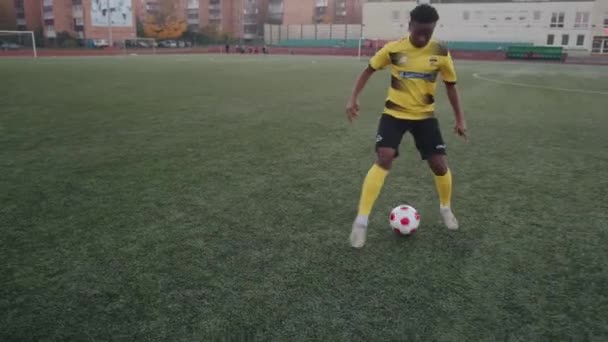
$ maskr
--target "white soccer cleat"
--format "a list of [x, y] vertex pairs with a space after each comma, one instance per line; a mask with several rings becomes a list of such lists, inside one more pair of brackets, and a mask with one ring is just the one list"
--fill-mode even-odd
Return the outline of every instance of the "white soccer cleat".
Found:
[[450, 207], [440, 207], [440, 213], [442, 217], [444, 223], [446, 227], [450, 230], [458, 230], [459, 228], [459, 224]]
[[355, 248], [359, 249], [363, 247], [366, 241], [367, 227], [367, 226], [354, 222], [352, 227], [352, 231], [350, 237], [350, 242], [352, 247]]

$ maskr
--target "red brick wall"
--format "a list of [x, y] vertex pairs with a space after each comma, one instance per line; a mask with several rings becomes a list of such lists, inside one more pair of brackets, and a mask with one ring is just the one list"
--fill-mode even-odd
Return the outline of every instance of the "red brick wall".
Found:
[[53, 0], [54, 25], [55, 31], [58, 35], [61, 32], [68, 32], [71, 34], [75, 33], [73, 29], [72, 8], [72, 0]]
[[24, 4], [25, 10], [26, 19], [28, 30], [36, 31], [42, 27], [42, 9], [40, 0], [25, 0]]
[[284, 0], [284, 6], [283, 23], [284, 25], [299, 24], [313, 24], [313, 19], [315, 4], [314, 0]]
[[15, 30], [16, 26], [16, 17], [14, 5], [13, 1], [0, 0], [0, 29], [9, 30]]

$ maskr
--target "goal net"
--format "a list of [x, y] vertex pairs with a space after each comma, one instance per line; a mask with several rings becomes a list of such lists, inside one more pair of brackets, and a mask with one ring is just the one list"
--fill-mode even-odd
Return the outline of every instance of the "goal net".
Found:
[[37, 53], [35, 37], [33, 31], [0, 31], [0, 56], [12, 56], [37, 57]]
[[132, 55], [138, 55], [142, 54], [155, 55], [158, 44], [154, 38], [134, 38], [132, 39], [128, 39], [124, 41], [124, 46], [125, 54]]
[[364, 57], [371, 57], [380, 49], [386, 44], [386, 40], [375, 39], [371, 39], [361, 38], [359, 41], [358, 56], [360, 60]]

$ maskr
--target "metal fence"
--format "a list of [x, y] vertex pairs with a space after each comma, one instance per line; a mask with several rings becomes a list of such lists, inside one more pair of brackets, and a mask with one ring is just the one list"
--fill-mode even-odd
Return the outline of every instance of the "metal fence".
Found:
[[358, 24], [324, 24], [294, 25], [276, 25], [266, 24], [264, 31], [264, 39], [267, 45], [280, 45], [286, 42], [291, 42], [295, 43], [299, 41], [305, 42], [310, 41], [316, 41], [322, 45], [342, 41], [348, 41], [359, 40], [362, 35], [362, 25]]

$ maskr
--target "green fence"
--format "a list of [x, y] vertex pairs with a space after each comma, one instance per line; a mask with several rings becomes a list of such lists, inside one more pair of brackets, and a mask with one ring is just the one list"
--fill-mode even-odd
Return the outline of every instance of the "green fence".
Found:
[[278, 44], [278, 46], [287, 47], [334, 47], [357, 48], [360, 41], [356, 40], [330, 39], [321, 39], [317, 40], [311, 39], [295, 39], [291, 40], [281, 40]]
[[562, 47], [540, 46], [511, 46], [507, 51], [507, 58], [512, 59], [527, 59], [550, 60], [562, 60], [565, 56], [564, 51]]
[[532, 43], [503, 42], [483, 42], [451, 41], [446, 42], [449, 49], [455, 51], [507, 51], [510, 47], [515, 46], [532, 46]]

